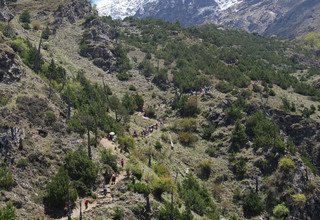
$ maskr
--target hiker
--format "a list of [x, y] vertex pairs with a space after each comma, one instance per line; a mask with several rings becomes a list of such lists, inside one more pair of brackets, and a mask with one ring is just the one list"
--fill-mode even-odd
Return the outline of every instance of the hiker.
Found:
[[107, 187], [104, 183], [103, 186], [103, 193], [106, 198], [107, 193], [108, 189], [107, 191]]
[[85, 203], [85, 209], [88, 209], [89, 200], [87, 200], [89, 199], [85, 200], [84, 205]]
[[122, 169], [124, 166], [124, 159], [122, 158], [120, 162]]
[[111, 180], [112, 181], [111, 185], [114, 185], [116, 181], [116, 174], [113, 172]]

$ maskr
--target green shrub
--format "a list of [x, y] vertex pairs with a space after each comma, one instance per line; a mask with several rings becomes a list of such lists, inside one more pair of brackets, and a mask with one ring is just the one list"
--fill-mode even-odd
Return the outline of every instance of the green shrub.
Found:
[[280, 204], [279, 204], [274, 207], [272, 211], [274, 217], [276, 217], [278, 219], [282, 219], [284, 220], [289, 214], [289, 209], [286, 207], [284, 203]]
[[135, 86], [134, 85], [130, 85], [129, 88], [130, 91], [136, 91], [137, 90]]
[[[161, 208], [159, 214], [158, 219], [161, 220], [175, 219], [176, 220], [180, 219], [182, 220], [182, 217], [180, 212], [177, 206], [175, 205], [173, 205], [173, 210], [170, 203], [166, 202]], [[187, 220], [186, 218], [185, 220]]]
[[15, 182], [13, 178], [12, 172], [8, 169], [6, 168], [0, 167], [0, 191], [1, 189], [8, 190], [9, 190], [14, 186]]
[[294, 170], [295, 168], [295, 164], [293, 160], [289, 157], [282, 157], [279, 162], [278, 166], [280, 171], [285, 172], [290, 172]]
[[199, 114], [200, 113], [200, 109], [198, 107], [198, 100], [196, 96], [182, 96], [178, 102], [177, 107], [181, 116], [186, 117], [193, 117]]
[[265, 207], [264, 204], [264, 198], [260, 194], [253, 191], [252, 191], [245, 193], [243, 200], [243, 208], [245, 216], [246, 217], [256, 216], [260, 214], [264, 211]]
[[198, 175], [201, 179], [205, 180], [209, 179], [210, 176], [212, 171], [212, 162], [209, 160], [205, 160], [201, 161], [198, 165]]
[[19, 159], [17, 163], [17, 167], [22, 168], [28, 167], [27, 166], [29, 162], [28, 158], [22, 158], [20, 159]]
[[215, 88], [219, 91], [223, 93], [228, 93], [232, 91], [233, 90], [233, 86], [229, 83], [225, 81], [222, 81], [218, 83]]
[[20, 22], [29, 24], [31, 22], [31, 18], [30, 14], [28, 10], [25, 10], [20, 14], [19, 19]]
[[137, 193], [141, 194], [145, 196], [148, 196], [150, 193], [150, 189], [148, 185], [140, 182], [133, 185], [133, 191]]
[[294, 203], [296, 205], [300, 206], [304, 206], [306, 204], [307, 200], [306, 196], [303, 194], [295, 194], [291, 196]]
[[246, 174], [248, 168], [247, 167], [247, 160], [246, 158], [241, 156], [241, 157], [236, 158], [230, 162], [232, 162], [232, 168], [234, 173], [237, 177], [239, 179], [243, 179], [245, 174]]
[[157, 198], [158, 200], [162, 200], [162, 194], [165, 192], [170, 192], [171, 188], [172, 190], [173, 184], [171, 178], [165, 177], [161, 177], [153, 182], [151, 186], [152, 192], [156, 199]]
[[157, 116], [154, 108], [152, 107], [148, 107], [145, 111], [145, 115], [146, 117], [153, 118], [153, 119], [157, 118]]
[[121, 136], [119, 139], [119, 144], [122, 150], [126, 152], [130, 152], [130, 150], [134, 149], [135, 145], [134, 138], [130, 136]]
[[235, 127], [232, 133], [231, 142], [231, 149], [234, 151], [238, 151], [245, 146], [248, 140], [248, 138], [245, 132], [245, 128], [238, 119], [237, 121]]
[[192, 146], [198, 139], [196, 135], [195, 135], [191, 132], [185, 132], [181, 131], [181, 133], [180, 131], [178, 135], [179, 140], [181, 143], [182, 144], [188, 146]]
[[157, 151], [161, 151], [161, 150], [163, 147], [160, 141], [156, 141], [155, 146], [154, 146]]
[[94, 184], [97, 177], [98, 172], [98, 168], [96, 164], [92, 161], [84, 151], [79, 149], [79, 150], [72, 152], [68, 153], [65, 159], [65, 164], [64, 166], [67, 171], [69, 176], [71, 180], [76, 181], [80, 181], [84, 183], [88, 188], [91, 188]]
[[73, 188], [71, 187], [70, 183], [70, 179], [66, 170], [64, 167], [60, 167], [59, 171], [58, 172], [51, 180], [47, 185], [46, 189], [47, 193], [45, 197], [45, 203], [49, 208], [58, 210], [62, 210], [65, 206], [69, 199], [70, 196], [70, 200], [72, 204], [75, 202], [77, 198], [77, 191]]
[[114, 213], [113, 220], [123, 220], [125, 216], [125, 214], [123, 208], [117, 206], [114, 210]]
[[181, 198], [183, 199], [187, 208], [189, 208], [196, 213], [202, 216], [202, 215], [207, 214], [209, 214], [213, 217], [210, 219], [219, 219], [219, 216], [215, 206], [206, 188], [198, 182], [192, 174], [188, 174], [184, 180], [183, 180], [179, 190]]
[[170, 177], [170, 172], [168, 168], [165, 164], [161, 163], [159, 163], [153, 166], [153, 168], [154, 172], [160, 177]]
[[52, 126], [55, 121], [56, 121], [56, 117], [54, 113], [55, 112], [49, 111], [48, 110], [45, 114], [45, 122], [47, 126]]
[[15, 209], [12, 203], [13, 202], [8, 202], [6, 205], [6, 207], [0, 209], [0, 220], [14, 220], [16, 219], [15, 214]]
[[118, 158], [117, 155], [113, 154], [111, 150], [112, 149], [103, 149], [100, 154], [100, 162], [104, 164], [108, 165], [115, 171], [119, 170], [118, 169], [117, 162]]
[[119, 81], [128, 81], [130, 78], [129, 74], [125, 72], [121, 72], [117, 74], [117, 77]]

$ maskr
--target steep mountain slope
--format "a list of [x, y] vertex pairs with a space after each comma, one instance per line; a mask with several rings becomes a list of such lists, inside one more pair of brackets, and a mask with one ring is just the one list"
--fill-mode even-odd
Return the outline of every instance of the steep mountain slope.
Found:
[[[188, 28], [154, 19], [139, 20], [131, 18], [120, 21], [98, 16], [87, 1], [74, 0], [60, 1], [42, 0], [36, 1], [23, 0], [15, 2], [8, 1], [8, 7], [0, 9], [0, 13], [12, 14], [0, 26], [0, 215], [10, 216], [14, 209], [16, 219], [67, 219], [67, 209], [73, 210], [72, 218], [78, 218], [82, 207], [84, 219], [170, 219], [173, 214], [175, 219], [234, 219], [281, 218], [318, 220], [320, 206], [320, 166], [319, 161], [320, 93], [318, 89], [320, 72], [319, 51], [315, 48], [293, 42], [251, 34], [237, 30], [225, 30], [212, 25]], [[114, 173], [119, 173], [114, 184], [108, 184]], [[90, 203], [85, 211], [85, 200]]]
[[319, 1], [313, 0], [293, 0], [287, 1], [269, 0], [265, 1], [259, 0], [233, 0], [209, 1], [205, 0], [197, 1], [188, 0], [184, 1], [145, 1], [139, 2], [133, 1], [129, 1], [124, 4], [118, 4], [111, 1], [100, 1], [98, 4], [98, 9], [102, 15], [110, 15], [115, 18], [123, 18], [126, 16], [135, 16], [141, 18], [152, 17], [164, 19], [171, 22], [179, 21], [182, 24], [188, 26], [197, 25], [205, 23], [213, 23], [234, 28], [240, 28], [251, 32], [255, 32], [260, 34], [275, 35], [286, 38], [293, 38], [307, 33], [311, 31], [319, 31], [319, 18], [318, 14], [320, 5]]

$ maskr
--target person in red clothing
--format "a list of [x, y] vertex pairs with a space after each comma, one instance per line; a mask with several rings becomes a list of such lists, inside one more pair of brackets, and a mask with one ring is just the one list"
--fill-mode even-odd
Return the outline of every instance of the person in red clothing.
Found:
[[88, 207], [89, 201], [87, 198], [87, 201], [86, 199], [84, 203], [85, 205], [85, 209], [89, 208]]

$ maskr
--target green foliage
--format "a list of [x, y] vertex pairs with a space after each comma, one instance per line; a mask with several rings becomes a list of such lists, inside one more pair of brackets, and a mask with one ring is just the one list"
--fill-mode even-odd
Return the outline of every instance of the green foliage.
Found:
[[125, 136], [127, 135], [119, 137], [119, 144], [122, 150], [124, 150], [126, 152], [130, 152], [130, 150], [134, 149], [135, 145], [134, 138], [130, 136]]
[[79, 150], [72, 152], [68, 153], [65, 159], [65, 164], [64, 166], [67, 171], [69, 176], [71, 180], [75, 181], [79, 181], [83, 183], [86, 187], [91, 188], [94, 184], [97, 178], [98, 171], [98, 167], [97, 166], [88, 156], [83, 150], [79, 149]]
[[245, 127], [241, 124], [242, 123], [238, 120], [235, 125], [235, 127], [232, 133], [231, 140], [231, 149], [234, 151], [238, 151], [246, 145], [246, 143], [248, 140], [247, 136], [245, 132]]
[[22, 158], [20, 159], [19, 159], [17, 163], [17, 167], [22, 168], [23, 168], [27, 167], [29, 162], [28, 158]]
[[164, 205], [164, 206], [161, 207], [158, 218], [160, 220], [166, 220], [171, 219], [178, 220], [182, 219], [181, 216], [181, 214], [177, 206], [175, 205], [172, 207], [170, 203], [166, 202]]
[[12, 203], [10, 202], [8, 202], [4, 208], [0, 209], [0, 220], [15, 220], [16, 218], [15, 213], [15, 209]]
[[198, 100], [196, 96], [190, 96], [182, 95], [180, 99], [175, 102], [173, 106], [174, 109], [178, 109], [179, 113], [184, 117], [193, 117], [199, 114], [200, 113], [200, 109], [198, 107]]
[[123, 208], [117, 206], [114, 210], [114, 215], [112, 219], [115, 220], [123, 220], [125, 216], [125, 214]]
[[306, 196], [303, 194], [295, 194], [291, 196], [292, 200], [293, 200], [294, 204], [302, 207], [306, 204], [307, 200]]
[[222, 81], [218, 83], [215, 88], [219, 91], [223, 93], [228, 93], [232, 91], [233, 89], [233, 88], [232, 84], [229, 83], [225, 81]]
[[130, 85], [129, 88], [130, 91], [136, 91], [137, 90], [135, 86], [134, 85]]
[[4, 189], [5, 190], [9, 190], [14, 186], [15, 182], [13, 178], [12, 172], [8, 169], [4, 167], [0, 167], [0, 190]]
[[240, 156], [240, 157], [231, 158], [232, 168], [232, 169], [234, 173], [237, 177], [239, 180], [243, 179], [245, 174], [246, 174], [248, 168], [247, 167], [247, 159], [244, 157]]
[[313, 174], [316, 174], [317, 172], [317, 168], [313, 163], [311, 159], [306, 155], [301, 155], [301, 158], [305, 165], [311, 170]]
[[157, 198], [158, 200], [162, 200], [162, 194], [165, 192], [170, 192], [173, 186], [173, 182], [172, 182], [171, 178], [165, 177], [161, 177], [158, 179], [154, 180], [151, 186], [152, 192], [156, 199]]
[[29, 24], [31, 22], [31, 18], [30, 14], [28, 10], [25, 10], [20, 14], [19, 19], [20, 22]]
[[46, 27], [42, 32], [41, 37], [46, 40], [48, 40], [50, 36], [51, 32], [48, 25]]
[[116, 63], [119, 72], [125, 72], [132, 68], [131, 67], [129, 59], [126, 54], [126, 52], [122, 45], [120, 44], [118, 44], [112, 51], [116, 58], [117, 59]]
[[165, 164], [161, 163], [159, 163], [153, 166], [153, 168], [154, 172], [160, 177], [170, 177], [170, 172], [168, 168]]
[[117, 74], [117, 77], [119, 81], [128, 81], [130, 79], [130, 75], [126, 72], [121, 72]]
[[289, 112], [292, 111], [290, 112], [295, 112], [296, 110], [295, 104], [292, 102], [290, 103], [288, 99], [284, 97], [285, 98], [281, 98], [282, 100], [282, 107], [285, 111]]
[[203, 215], [208, 214], [212, 215], [213, 219], [219, 219], [219, 216], [214, 204], [206, 188], [198, 182], [192, 174], [190, 174], [186, 176], [186, 177], [182, 182], [181, 186], [180, 187], [180, 195], [181, 197], [184, 201], [187, 208], [189, 208], [196, 213], [202, 216]]
[[208, 178], [210, 177], [212, 170], [212, 164], [210, 160], [205, 160], [201, 161], [198, 165], [198, 174], [199, 178], [203, 179], [204, 180], [210, 179]]
[[154, 146], [157, 151], [161, 151], [162, 147], [163, 147], [160, 141], [157, 140]]
[[280, 171], [284, 172], [285, 173], [292, 172], [295, 168], [295, 164], [293, 160], [289, 157], [285, 156], [287, 157], [282, 157], [279, 162], [278, 166]]
[[113, 154], [111, 150], [109, 148], [108, 150], [104, 149], [103, 149], [100, 154], [100, 162], [104, 164], [108, 165], [115, 171], [119, 170], [118, 169], [117, 162], [118, 158], [117, 155]]
[[284, 205], [286, 204], [282, 203], [277, 205], [273, 208], [272, 212], [274, 217], [275, 217], [280, 220], [281, 219], [285, 220], [284, 219], [289, 215], [289, 209]]
[[151, 118], [155, 119], [157, 116], [154, 108], [149, 106], [145, 111], [145, 116]]
[[198, 139], [198, 137], [191, 132], [188, 132], [182, 131], [178, 133], [178, 137], [180, 142], [181, 142], [181, 144], [188, 146], [192, 146]]
[[257, 193], [253, 191], [249, 191], [244, 195], [243, 202], [243, 208], [245, 216], [246, 217], [256, 216], [260, 214], [264, 211], [265, 207], [265, 204], [263, 196], [259, 193]]
[[50, 208], [56, 209], [59, 210], [63, 209], [69, 198], [68, 198], [70, 195], [70, 200], [73, 204], [76, 201], [77, 197], [77, 192], [70, 184], [70, 179], [67, 171], [64, 167], [60, 167], [59, 171], [58, 172], [50, 181], [46, 186], [47, 192], [45, 199], [45, 204]]
[[131, 187], [133, 187], [133, 191], [140, 194], [144, 195], [146, 197], [149, 195], [151, 190], [150, 189], [148, 185], [140, 182], [135, 184]]
[[49, 111], [48, 110], [45, 114], [45, 122], [47, 126], [52, 126], [55, 121], [56, 121], [56, 117], [54, 113], [55, 112]]

